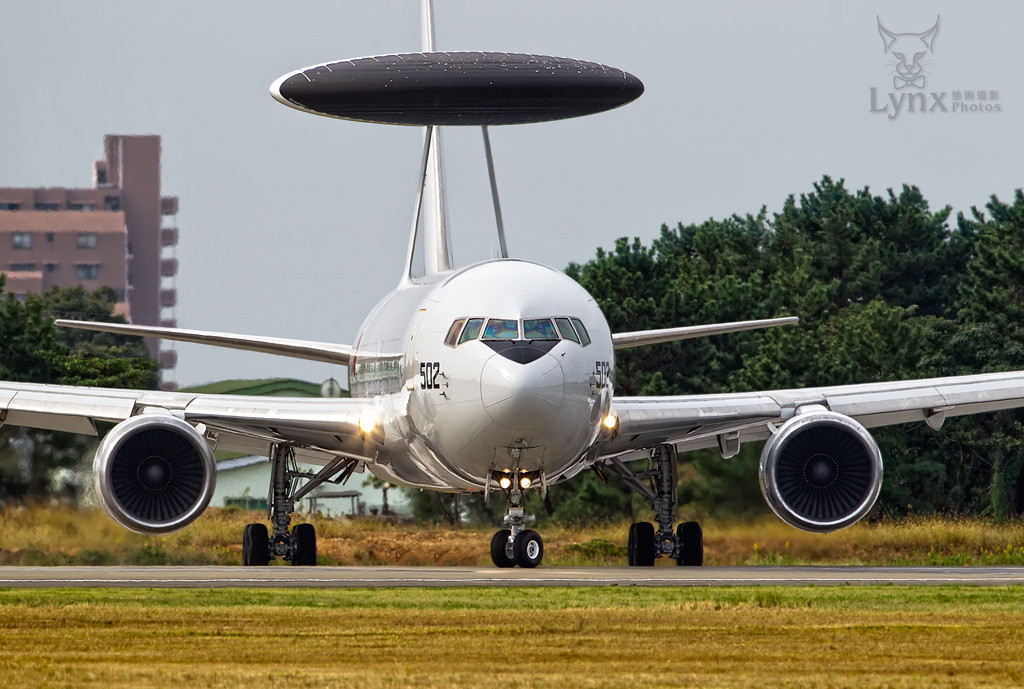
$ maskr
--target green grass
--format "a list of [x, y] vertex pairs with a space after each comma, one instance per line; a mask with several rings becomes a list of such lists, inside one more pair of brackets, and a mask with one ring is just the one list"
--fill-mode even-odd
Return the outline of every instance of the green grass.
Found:
[[667, 589], [638, 588], [223, 590], [109, 589], [24, 589], [0, 591], [0, 686], [161, 687], [165, 686], [248, 687], [270, 684], [292, 687], [652, 687], [1024, 687], [1024, 631], [1019, 622], [1024, 600], [1022, 587], [844, 587]]

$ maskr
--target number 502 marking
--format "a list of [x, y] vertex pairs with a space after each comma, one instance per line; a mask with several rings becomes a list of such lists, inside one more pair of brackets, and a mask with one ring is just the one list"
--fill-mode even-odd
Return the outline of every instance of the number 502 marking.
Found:
[[439, 389], [440, 385], [437, 381], [440, 366], [439, 362], [421, 362], [420, 367], [420, 385], [421, 389]]

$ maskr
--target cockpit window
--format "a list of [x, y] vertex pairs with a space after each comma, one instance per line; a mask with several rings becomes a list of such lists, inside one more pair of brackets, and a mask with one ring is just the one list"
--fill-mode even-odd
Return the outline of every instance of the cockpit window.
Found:
[[472, 318], [467, 321], [466, 326], [458, 340], [458, 344], [462, 344], [464, 342], [477, 339], [479, 336], [484, 320], [483, 318]]
[[563, 339], [569, 340], [579, 344], [579, 340], [568, 318], [561, 317], [561, 318], [554, 318], [559, 333]]
[[559, 338], [550, 318], [543, 318], [541, 319], [523, 319], [524, 340], [558, 340]]
[[581, 320], [578, 318], [571, 318], [571, 321], [575, 328], [580, 338], [580, 344], [584, 347], [588, 346], [591, 342], [589, 335]]
[[508, 339], [513, 340], [518, 339], [518, 320], [510, 319], [497, 319], [493, 318], [488, 320], [486, 327], [483, 334], [483, 339], [488, 340], [501, 340]]
[[459, 341], [459, 333], [463, 325], [467, 320], [463, 318], [455, 321], [452, 325], [445, 340], [445, 344], [450, 347], [455, 347]]

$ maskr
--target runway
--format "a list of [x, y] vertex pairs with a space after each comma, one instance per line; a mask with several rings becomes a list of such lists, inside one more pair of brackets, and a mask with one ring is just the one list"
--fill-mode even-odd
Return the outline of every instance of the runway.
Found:
[[541, 567], [533, 570], [466, 567], [299, 567], [277, 566], [254, 568], [212, 566], [180, 567], [0, 567], [0, 588], [45, 587], [268, 588], [347, 588], [362, 587], [385, 588], [420, 587], [592, 587], [615, 586], [674, 587], [748, 586], [921, 585], [965, 585], [988, 586], [1024, 585], [1024, 567], [709, 567], [695, 568], [673, 567], [632, 568], [624, 567]]

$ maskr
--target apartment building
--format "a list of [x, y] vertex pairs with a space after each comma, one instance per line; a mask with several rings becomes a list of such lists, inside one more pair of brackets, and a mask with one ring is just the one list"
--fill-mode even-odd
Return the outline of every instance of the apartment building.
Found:
[[[111, 287], [118, 293], [117, 311], [135, 324], [175, 326], [178, 229], [175, 222], [179, 198], [160, 194], [160, 136], [106, 135], [104, 142], [104, 159], [93, 164], [93, 185], [89, 188], [0, 188], [0, 272], [6, 273], [6, 291], [19, 295], [43, 292], [53, 286]], [[148, 341], [151, 354], [159, 361], [165, 388], [173, 389], [173, 370], [176, 364], [176, 350], [161, 348], [159, 340]], [[164, 227], [165, 218], [170, 218], [170, 226]]]

